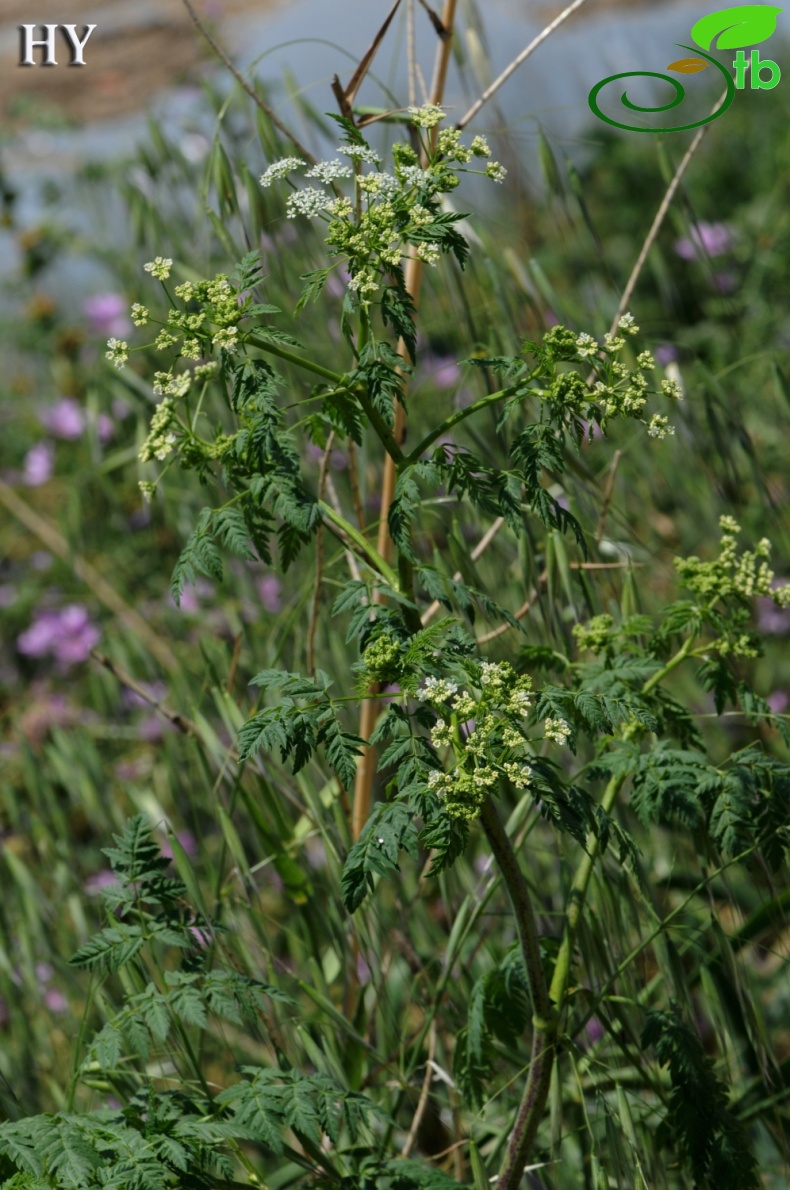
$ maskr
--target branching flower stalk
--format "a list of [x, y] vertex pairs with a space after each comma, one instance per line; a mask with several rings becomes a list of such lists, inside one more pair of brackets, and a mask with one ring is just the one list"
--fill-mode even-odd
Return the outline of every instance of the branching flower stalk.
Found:
[[[463, 361], [501, 378], [501, 388], [440, 419], [407, 454], [398, 434], [406, 378], [416, 358], [415, 308], [403, 265], [412, 251], [429, 266], [449, 252], [463, 267], [469, 250], [456, 225], [463, 215], [443, 211], [440, 198], [477, 159], [496, 183], [503, 176], [482, 137], [465, 146], [456, 129], [437, 132], [445, 113], [432, 103], [409, 113], [422, 142], [423, 162], [408, 144], [394, 145], [392, 173], [351, 122], [340, 120], [344, 136], [337, 157], [307, 171], [296, 157], [269, 165], [261, 183], [290, 185], [286, 214], [324, 221], [331, 264], [308, 275], [298, 309], [319, 297], [330, 271], [342, 262], [348, 278], [342, 325], [351, 360], [345, 373], [323, 367], [280, 327], [262, 320], [280, 311], [256, 298], [264, 283], [255, 253], [242, 260], [235, 274], [179, 283], [152, 346], [176, 358], [154, 376], [153, 391], [160, 397], [140, 461], [193, 468], [204, 479], [217, 475], [226, 491], [220, 507], [204, 509], [172, 576], [174, 598], [198, 571], [221, 577], [221, 549], [270, 562], [276, 547], [283, 569], [326, 527], [356, 559], [357, 573], [339, 592], [332, 614], [349, 616], [349, 638], [360, 642], [353, 699], [368, 707], [359, 736], [346, 729], [348, 697], [318, 666], [307, 677], [267, 669], [253, 678], [263, 702], [239, 732], [239, 761], [276, 750], [298, 772], [320, 751], [343, 789], [356, 788], [351, 847], [342, 870], [342, 900], [353, 914], [375, 888], [376, 877], [397, 869], [399, 854], [424, 847], [434, 856], [430, 876], [449, 868], [465, 850], [475, 822], [482, 826], [512, 905], [531, 1016], [518, 1024], [519, 1037], [532, 1025], [532, 1056], [499, 1177], [500, 1190], [516, 1190], [538, 1135], [570, 994], [575, 945], [594, 866], [611, 843], [627, 868], [636, 846], [614, 813], [618, 796], [632, 778], [632, 801], [642, 807], [641, 775], [654, 760], [639, 747], [646, 732], [672, 732], [657, 688], [685, 660], [695, 660], [720, 702], [739, 697], [731, 672], [733, 660], [755, 656], [755, 638], [746, 626], [755, 594], [790, 604], [790, 588], [775, 588], [765, 539], [753, 550], [738, 550], [739, 525], [725, 517], [718, 559], [679, 559], [677, 573], [693, 597], [669, 610], [662, 624], [600, 615], [575, 630], [579, 650], [598, 660], [567, 662], [566, 685], [536, 684], [525, 666], [486, 658], [463, 625], [474, 605], [512, 627], [517, 618], [489, 596], [431, 566], [419, 514], [425, 491], [442, 490], [474, 505], [518, 537], [532, 517], [550, 533], [571, 533], [584, 551], [587, 536], [573, 515], [544, 487], [544, 475], [562, 476], [569, 446], [581, 447], [593, 423], [604, 433], [616, 418], [642, 424], [658, 443], [674, 432], [667, 416], [648, 409], [654, 397], [676, 403], [683, 395], [671, 379], [655, 380], [652, 353], [629, 350], [639, 328], [628, 313], [602, 341], [560, 325], [512, 355]], [[586, 851], [574, 877], [558, 954], [548, 987], [530, 892], [494, 800], [512, 793], [530, 799], [553, 828], [574, 838]], [[360, 444], [371, 433], [393, 474], [394, 486], [378, 543], [303, 481], [295, 433], [304, 431], [325, 452], [334, 440]], [[509, 465], [498, 468], [446, 434], [495, 405], [510, 432]], [[490, 1065], [485, 1020], [456, 1043], [455, 1075], [462, 1092], [475, 1102]], [[278, 360], [317, 380], [305, 415], [289, 426], [279, 402]], [[599, 802], [566, 775], [579, 734], [597, 745], [593, 772], [606, 783]], [[729, 840], [712, 796], [731, 797], [726, 774], [705, 773], [706, 814], [714, 839]], [[388, 772], [388, 795], [360, 820], [379, 747], [378, 770]], [[211, 392], [224, 402], [225, 414], [212, 436], [204, 429]], [[164, 284], [174, 263], [159, 256], [147, 270]], [[649, 672], [637, 685], [625, 675], [634, 655]], [[125, 366], [129, 345], [109, 344], [112, 365]], [[137, 326], [155, 322], [147, 307], [134, 305]], [[428, 624], [436, 600], [449, 614]], [[334, 189], [345, 182], [354, 188], [354, 202]], [[159, 479], [142, 484], [150, 498]]]

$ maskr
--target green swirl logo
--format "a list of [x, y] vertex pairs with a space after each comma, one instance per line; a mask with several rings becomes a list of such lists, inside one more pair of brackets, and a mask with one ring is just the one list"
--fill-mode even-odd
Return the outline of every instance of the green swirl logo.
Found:
[[[602, 111], [598, 99], [600, 93], [608, 84], [631, 78], [657, 78], [669, 83], [674, 91], [674, 97], [667, 103], [656, 106], [642, 106], [631, 101], [625, 89], [620, 96], [622, 106], [633, 112], [656, 114], [670, 111], [680, 106], [686, 95], [684, 86], [670, 75], [652, 71], [628, 71], [609, 76], [595, 85], [589, 93], [588, 103], [594, 115], [611, 126], [629, 131], [657, 134], [696, 129], [720, 117], [732, 104], [736, 90], [745, 88], [748, 72], [752, 89], [770, 90], [778, 84], [782, 73], [777, 64], [767, 59], [761, 59], [757, 50], [752, 49], [750, 60], [743, 52], [743, 47], [756, 45], [770, 38], [776, 29], [777, 18], [782, 8], [765, 5], [741, 5], [717, 11], [702, 18], [692, 27], [691, 36], [695, 46], [675, 44], [695, 55], [672, 62], [666, 69], [681, 74], [697, 74], [711, 65], [725, 78], [726, 91], [724, 99], [716, 111], [701, 119], [688, 123], [650, 128], [613, 119]], [[738, 49], [738, 54], [732, 64], [735, 71], [734, 78], [723, 64], [706, 52], [712, 48], [719, 50]]]

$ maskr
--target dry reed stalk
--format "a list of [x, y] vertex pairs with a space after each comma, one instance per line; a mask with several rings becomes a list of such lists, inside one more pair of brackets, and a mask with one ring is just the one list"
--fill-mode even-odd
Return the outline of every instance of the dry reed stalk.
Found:
[[[375, 770], [375, 749], [366, 746], [362, 751], [357, 768], [352, 816], [352, 838], [357, 839], [370, 814], [373, 778]], [[430, 102], [440, 105], [443, 99], [454, 29], [457, 0], [446, 0], [441, 20], [445, 33], [438, 44], [431, 90]], [[387, 454], [382, 480], [378, 542], [377, 548], [381, 556], [388, 562], [392, 555], [392, 542], [388, 528], [388, 512], [394, 496], [396, 473], [394, 460]], [[423, 262], [411, 256], [406, 263], [405, 284], [416, 309], [419, 302], [423, 272]], [[368, 739], [373, 732], [380, 707], [375, 699], [369, 698], [362, 702], [359, 732], [361, 738]], [[405, 441], [406, 425], [405, 411], [401, 403], [396, 403], [394, 436], [399, 446]], [[405, 362], [408, 358], [406, 344], [401, 338], [396, 350]], [[370, 689], [372, 694], [378, 693], [378, 686]], [[432, 135], [437, 136], [434, 128]]]

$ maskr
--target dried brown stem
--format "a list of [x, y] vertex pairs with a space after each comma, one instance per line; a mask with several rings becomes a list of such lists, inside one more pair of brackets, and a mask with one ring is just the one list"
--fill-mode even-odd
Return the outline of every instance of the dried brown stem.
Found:
[[199, 728], [192, 720], [178, 712], [174, 711], [154, 696], [132, 677], [121, 667], [99, 650], [95, 648], [91, 650], [91, 656], [102, 666], [106, 669], [125, 687], [134, 693], [149, 705], [160, 715], [183, 734], [191, 735], [202, 742], [202, 736]]
[[426, 1063], [425, 1074], [417, 1106], [412, 1122], [402, 1153], [402, 1158], [405, 1159], [409, 1157], [416, 1141], [417, 1136], [427, 1105], [433, 1073], [433, 1063], [436, 1046], [436, 1024], [434, 1019], [431, 1025], [428, 1037], [428, 1057]]
[[521, 52], [483, 93], [456, 125], [457, 129], [462, 129], [469, 123], [488, 100], [493, 96], [518, 68], [563, 22], [585, 3], [585, 0], [574, 0], [574, 2], [562, 12]]
[[279, 118], [273, 110], [241, 74], [199, 17], [190, 0], [183, 0], [184, 5], [197, 29], [208, 43], [214, 53], [233, 76], [245, 92], [266, 115], [274, 126], [290, 141], [301, 155], [311, 164], [316, 164], [317, 160]]
[[[640, 275], [650, 250], [656, 239], [684, 173], [698, 149], [710, 124], [700, 127], [678, 166], [660, 205], [628, 280], [610, 328], [611, 335], [616, 332], [620, 316], [627, 310]], [[711, 114], [715, 113], [724, 101], [727, 93], [726, 89], [711, 110]]]
[[[472, 552], [469, 559], [473, 562], [477, 561], [493, 540], [505, 523], [504, 518], [499, 517], [491, 525]], [[440, 609], [442, 604], [436, 599], [426, 610], [421, 617], [423, 625], [427, 624]], [[459, 581], [462, 577], [461, 571], [456, 571], [453, 577], [453, 581]]]
[[[315, 579], [310, 611], [307, 638], [307, 672], [311, 677], [315, 677], [315, 640], [317, 625], [323, 569], [324, 555], [323, 526], [319, 526], [316, 536], [316, 560]], [[319, 500], [324, 497], [329, 462], [335, 439], [335, 430], [330, 432], [319, 470], [318, 495]]]

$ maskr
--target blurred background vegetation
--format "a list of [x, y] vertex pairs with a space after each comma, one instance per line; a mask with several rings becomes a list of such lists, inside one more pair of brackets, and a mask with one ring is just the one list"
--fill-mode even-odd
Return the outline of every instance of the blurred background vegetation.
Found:
[[[295, 779], [271, 756], [240, 771], [231, 756], [235, 732], [256, 704], [249, 677], [267, 667], [303, 670], [314, 570], [301, 561], [283, 578], [259, 563], [230, 562], [223, 586], [200, 580], [175, 608], [167, 592], [172, 566], [205, 498], [196, 479], [169, 474], [149, 508], [137, 486], [152, 474], [136, 460], [152, 413], [154, 356], [143, 350], [122, 373], [104, 365], [104, 342], [110, 334], [134, 342], [128, 307], [153, 296], [141, 263], [161, 253], [207, 277], [260, 246], [268, 300], [289, 311], [301, 290], [298, 276], [323, 262], [316, 230], [285, 221], [281, 197], [256, 183], [262, 168], [289, 149], [247, 97], [222, 77], [203, 74], [177, 122], [151, 125], [142, 145], [125, 159], [95, 159], [78, 169], [67, 206], [56, 179], [41, 180], [35, 218], [19, 217], [13, 168], [2, 174], [5, 231], [18, 263], [2, 292], [0, 403], [0, 1047], [0, 1103], [7, 1114], [63, 1107], [80, 1053], [74, 1038], [110, 1015], [121, 991], [111, 980], [96, 989], [66, 962], [97, 924], [108, 865], [101, 851], [130, 814], [142, 810], [197, 878], [214, 914], [231, 928], [224, 943], [232, 962], [301, 998], [302, 1016], [280, 1018], [284, 1047], [299, 1046], [353, 1087], [400, 1085], [404, 1127], [419, 1093], [418, 1063], [403, 1063], [404, 1041], [434, 1020], [436, 1062], [448, 1071], [471, 987], [512, 942], [503, 892], [473, 848], [448, 876], [427, 883], [410, 864], [352, 924], [338, 905], [339, 868], [349, 840], [340, 791], [317, 760]], [[628, 425], [578, 451], [565, 489], [553, 491], [591, 528], [589, 568], [573, 544], [555, 535], [517, 553], [503, 532], [474, 564], [468, 554], [489, 526], [438, 499], [432, 512], [437, 566], [460, 569], [514, 612], [528, 603], [521, 636], [478, 619], [493, 658], [512, 658], [527, 646], [571, 647], [573, 625], [600, 611], [653, 613], [676, 594], [674, 555], [715, 555], [719, 515], [734, 514], [750, 539], [771, 538], [777, 575], [790, 579], [790, 364], [790, 90], [744, 93], [703, 140], [647, 259], [631, 303], [646, 346], [685, 390], [674, 437], [658, 444]], [[449, 264], [425, 277], [419, 357], [409, 403], [413, 441], [434, 412], [480, 396], [474, 371], [457, 363], [473, 352], [508, 353], [556, 322], [602, 337], [688, 138], [615, 134], [599, 123], [574, 141], [529, 134], [541, 177], [523, 176], [523, 138], [484, 111], [472, 130], [487, 133], [514, 180], [489, 205], [456, 191], [455, 207], [471, 211], [475, 250], [465, 275]], [[658, 986], [688, 1008], [706, 1047], [737, 1084], [736, 1111], [754, 1130], [766, 1186], [788, 1185], [787, 1071], [790, 1067], [787, 887], [757, 869], [720, 877], [688, 904], [625, 977], [631, 995], [607, 1006], [607, 1025], [638, 1048], [641, 990]], [[590, 1146], [612, 1145], [618, 1185], [686, 1186], [658, 1150], [640, 1183], [626, 1155], [632, 1130], [649, 1135], [657, 1101], [644, 1089], [636, 1051], [632, 1067], [608, 1068], [602, 1024], [591, 1019], [560, 1074], [576, 1086], [574, 1112], [546, 1132], [548, 1167], [535, 1174], [534, 1187], [588, 1186]], [[688, 897], [703, 857], [690, 834], [640, 828], [623, 812], [640, 839], [653, 904], [636, 903], [619, 870], [604, 865], [580, 941], [586, 984], [600, 986], [648, 927]], [[469, 1174], [464, 1135], [488, 1151], [502, 1124], [495, 1106], [475, 1117], [440, 1080], [416, 1144], [464, 1181]], [[755, 614], [767, 646], [756, 667], [758, 688], [778, 715], [790, 712], [790, 615], [757, 601]], [[564, 895], [552, 846], [525, 806], [514, 806], [528, 829], [529, 879], [540, 892], [544, 931], [558, 936]], [[376, 520], [380, 459], [336, 448], [329, 468], [336, 499]], [[340, 293], [328, 290], [293, 332], [329, 367], [339, 344]], [[225, 1086], [236, 1062], [261, 1060], [265, 1039], [224, 1028], [203, 1055], [209, 1081]], [[740, 716], [716, 720], [711, 695], [692, 693], [699, 729], [722, 756], [755, 736]], [[342, 623], [328, 629], [332, 581], [325, 582], [316, 663], [330, 673], [347, 672]], [[495, 459], [506, 457], [494, 415], [464, 430]], [[518, 1075], [527, 1050], [498, 1056], [502, 1086]], [[302, 123], [322, 137], [322, 108], [296, 98]], [[304, 440], [304, 473], [315, 487], [322, 452]], [[171, 1052], [147, 1070], [164, 1081], [180, 1059]], [[80, 279], [76, 301], [63, 286], [64, 261]], [[32, 105], [26, 118], [40, 129], [52, 115]], [[784, 754], [776, 732], [761, 728], [764, 746]], [[80, 1088], [86, 1104], [121, 1092]], [[309, 394], [294, 379], [293, 402]], [[288, 1185], [287, 1166], [269, 1184]]]

